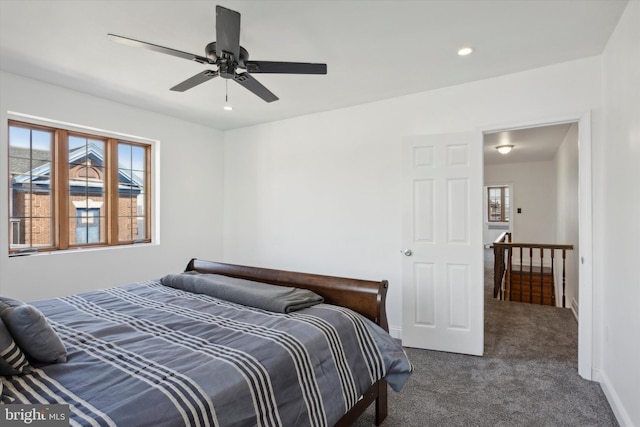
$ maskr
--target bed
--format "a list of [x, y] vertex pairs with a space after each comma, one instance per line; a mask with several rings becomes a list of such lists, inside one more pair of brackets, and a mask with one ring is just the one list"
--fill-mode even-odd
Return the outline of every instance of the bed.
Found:
[[[349, 426], [375, 401], [375, 425], [381, 424], [387, 414], [387, 387], [400, 390], [411, 374], [412, 367], [400, 345], [389, 335], [385, 307], [387, 283], [244, 266], [191, 259], [183, 273], [143, 282], [32, 303], [45, 317], [66, 348], [65, 363], [40, 363], [29, 358], [31, 365], [22, 374], [2, 376], [2, 399], [4, 403], [69, 404], [71, 425], [112, 426], [228, 426], [232, 425]], [[257, 298], [280, 304], [280, 297], [272, 297], [273, 290], [278, 293], [300, 292], [323, 299], [290, 309], [290, 301], [273, 309], [252, 302]], [[219, 298], [228, 283], [266, 292], [257, 296], [250, 294], [248, 307], [234, 299]]]

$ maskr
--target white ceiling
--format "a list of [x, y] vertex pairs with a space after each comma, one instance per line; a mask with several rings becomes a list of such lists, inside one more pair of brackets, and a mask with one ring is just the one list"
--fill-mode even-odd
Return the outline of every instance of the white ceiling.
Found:
[[[0, 0], [0, 69], [49, 82], [126, 104], [178, 117], [222, 130], [230, 129], [385, 99], [510, 73], [600, 54], [626, 5], [626, 0], [575, 0], [359, 1], [171, 0]], [[253, 75], [279, 97], [279, 101], [268, 104], [233, 82], [229, 82], [229, 99], [236, 109], [231, 112], [223, 111], [226, 81], [219, 77], [183, 93], [173, 92], [168, 88], [208, 68], [201, 64], [154, 52], [114, 43], [105, 36], [112, 33], [204, 56], [204, 46], [215, 39], [215, 4], [241, 12], [241, 44], [249, 51], [251, 59], [263, 60], [328, 63], [328, 75]], [[469, 44], [476, 51], [468, 57], [457, 57], [456, 50]]]
[[[485, 134], [484, 139], [484, 165], [490, 165], [512, 163], [535, 162], [543, 162], [553, 160], [560, 145], [563, 141], [572, 123], [559, 124], [522, 129], [512, 130], [508, 130]], [[505, 155], [499, 153], [495, 147], [499, 145], [512, 145], [514, 146], [511, 152]]]

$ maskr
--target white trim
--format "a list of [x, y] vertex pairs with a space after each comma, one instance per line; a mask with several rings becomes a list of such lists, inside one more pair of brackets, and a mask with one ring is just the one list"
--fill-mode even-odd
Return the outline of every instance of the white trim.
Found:
[[630, 416], [627, 412], [620, 398], [612, 384], [604, 372], [599, 370], [593, 370], [593, 377], [597, 379], [606, 397], [617, 420], [621, 427], [633, 427], [634, 425]]
[[575, 317], [576, 321], [579, 321], [579, 305], [575, 298], [572, 298], [571, 301], [570, 308]]
[[580, 307], [578, 331], [578, 374], [586, 379], [592, 380], [593, 362], [593, 289], [592, 224], [592, 194], [591, 129], [591, 112], [588, 111], [579, 117], [578, 128], [579, 170], [578, 198], [579, 208], [579, 246], [578, 250], [579, 276], [579, 286], [578, 303]]
[[592, 191], [591, 178], [592, 174], [591, 159], [591, 111], [540, 118], [539, 119], [525, 122], [488, 126], [481, 128], [483, 134], [507, 130], [525, 129], [564, 123], [578, 123], [579, 173], [579, 242], [578, 254], [584, 261], [579, 264], [579, 304], [580, 310], [578, 314], [578, 372], [581, 377], [592, 381], [593, 361], [593, 279], [592, 256]]
[[50, 126], [83, 133], [90, 133], [97, 136], [101, 136], [111, 138], [123, 138], [130, 142], [138, 142], [147, 144], [151, 144], [159, 142], [158, 140], [113, 131], [56, 120], [12, 111], [7, 111], [7, 118], [10, 120], [25, 121], [29, 123], [38, 124], [46, 126]]

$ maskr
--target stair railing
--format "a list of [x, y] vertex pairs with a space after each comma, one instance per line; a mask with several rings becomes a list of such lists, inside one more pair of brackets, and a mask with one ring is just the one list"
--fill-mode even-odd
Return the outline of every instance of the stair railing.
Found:
[[[555, 244], [545, 244], [513, 243], [511, 232], [504, 232], [493, 242], [494, 256], [494, 297], [503, 300], [513, 300], [522, 301], [523, 277], [528, 274], [529, 290], [529, 303], [534, 303], [533, 298], [534, 274], [537, 267], [540, 279], [538, 284], [534, 284], [540, 286], [540, 304], [543, 304], [543, 295], [545, 268], [545, 255], [545, 251], [549, 251], [551, 275], [553, 279], [553, 291], [551, 297], [552, 305], [555, 305], [555, 250], [561, 251], [562, 263], [561, 281], [562, 299], [562, 307], [566, 309], [566, 252], [573, 249], [573, 245]], [[519, 276], [520, 285], [517, 299], [511, 293], [512, 289], [511, 280], [514, 274]], [[513, 271], [513, 257], [514, 251], [519, 255], [520, 265], [517, 270]], [[529, 263], [527, 271], [523, 270], [524, 259], [523, 255], [528, 252]], [[539, 263], [534, 264], [534, 250], [539, 253]]]
[[506, 272], [506, 265], [510, 257], [505, 258], [506, 252], [509, 249], [501, 244], [511, 242], [511, 232], [504, 232], [493, 242], [494, 256], [494, 298], [503, 299], [503, 295], [505, 290], [503, 285]]

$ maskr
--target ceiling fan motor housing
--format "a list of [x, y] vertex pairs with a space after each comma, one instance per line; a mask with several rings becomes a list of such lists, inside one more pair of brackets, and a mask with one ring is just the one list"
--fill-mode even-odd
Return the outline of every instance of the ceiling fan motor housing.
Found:
[[247, 50], [240, 45], [239, 58], [234, 58], [233, 54], [225, 51], [222, 57], [217, 57], [216, 42], [210, 42], [205, 48], [205, 56], [219, 67], [220, 77], [227, 78], [234, 78], [236, 68], [239, 67], [245, 70], [246, 66], [245, 63], [249, 58], [249, 54]]

